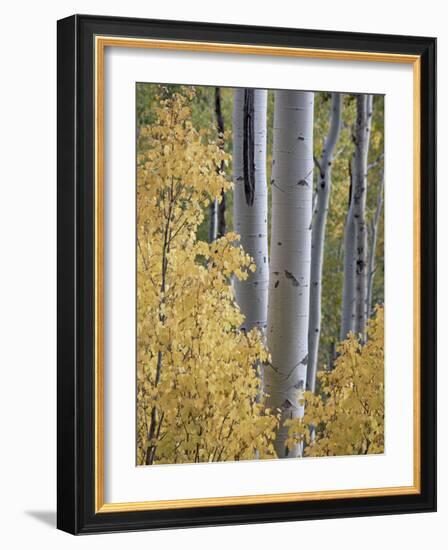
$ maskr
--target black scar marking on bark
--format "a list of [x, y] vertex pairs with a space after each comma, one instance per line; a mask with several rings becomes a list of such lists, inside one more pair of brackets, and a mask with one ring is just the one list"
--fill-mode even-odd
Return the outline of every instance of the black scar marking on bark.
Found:
[[281, 192], [284, 193], [285, 191], [278, 186], [275, 182], [275, 180], [271, 180], [271, 185], [277, 189]]
[[291, 408], [293, 406], [290, 400], [288, 399], [284, 399], [286, 400], [282, 403], [281, 407], [283, 410], [287, 410]]
[[309, 186], [309, 182], [306, 180], [311, 176], [312, 176], [314, 168], [312, 168], [305, 177], [300, 180], [299, 180], [297, 184], [301, 186]]
[[249, 206], [253, 206], [255, 193], [255, 174], [254, 151], [254, 90], [245, 88], [244, 97], [244, 127], [243, 150], [243, 158], [244, 186], [246, 202]]
[[358, 260], [356, 263], [356, 272], [357, 274], [361, 274], [364, 272], [365, 262], [361, 260]]
[[283, 244], [280, 242], [276, 243], [280, 246]]
[[292, 284], [294, 287], [298, 287], [299, 286], [299, 282], [293, 274], [286, 270], [285, 271], [285, 277], [290, 280], [291, 280]]
[[277, 288], [279, 286], [279, 282], [281, 281], [277, 280], [274, 286], [274, 288]]
[[308, 361], [308, 354], [306, 354], [304, 358], [301, 360], [300, 364], [306, 365]]

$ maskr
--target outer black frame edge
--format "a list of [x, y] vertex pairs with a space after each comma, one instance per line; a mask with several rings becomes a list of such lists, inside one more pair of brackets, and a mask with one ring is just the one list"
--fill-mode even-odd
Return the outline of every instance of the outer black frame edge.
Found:
[[77, 173], [77, 136], [76, 107], [78, 95], [77, 84], [77, 41], [76, 36], [77, 16], [69, 18], [57, 22], [57, 66], [58, 70], [57, 93], [57, 278], [57, 527], [71, 533], [78, 533], [77, 446], [77, 412], [76, 401], [77, 397], [76, 330], [76, 256], [75, 243], [77, 226], [76, 211], [77, 202], [75, 196]]
[[[77, 534], [254, 523], [424, 512], [436, 511], [436, 202], [436, 42], [434, 38], [259, 27], [76, 15], [58, 22], [58, 472], [58, 529]], [[417, 495], [357, 498], [309, 502], [224, 506], [169, 510], [104, 513], [94, 514], [94, 218], [94, 76], [93, 39], [96, 34], [284, 46], [411, 54], [421, 55], [422, 84], [421, 137], [422, 156], [421, 171], [422, 266], [421, 313], [421, 385], [422, 389], [421, 410], [422, 441], [421, 452], [421, 493]]]

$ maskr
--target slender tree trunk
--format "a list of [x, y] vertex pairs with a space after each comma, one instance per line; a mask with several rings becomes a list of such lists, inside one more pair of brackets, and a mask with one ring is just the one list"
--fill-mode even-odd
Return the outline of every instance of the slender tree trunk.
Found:
[[356, 244], [355, 239], [356, 238], [353, 211], [353, 181], [351, 164], [349, 164], [350, 179], [349, 200], [344, 232], [344, 252], [343, 283], [342, 312], [340, 339], [341, 341], [346, 339], [349, 332], [353, 332], [355, 328], [355, 282], [356, 260], [355, 248]]
[[[168, 210], [165, 221], [163, 233], [163, 245], [161, 263], [161, 276], [159, 311], [159, 321], [164, 325], [166, 321], [164, 310], [165, 308], [165, 297], [168, 266], [168, 261], [170, 249], [170, 239], [172, 227], [172, 216], [174, 203], [173, 200], [173, 190], [171, 186], [170, 199]], [[159, 436], [161, 424], [163, 421], [164, 413], [162, 412], [160, 416], [156, 406], [153, 406], [151, 411], [150, 422], [147, 438], [149, 442], [146, 450], [145, 465], [152, 465], [156, 457], [157, 443], [153, 442], [153, 438]], [[163, 354], [158, 350], [156, 372], [154, 386], [157, 387], [160, 381], [163, 364]]]
[[266, 146], [267, 132], [266, 128], [267, 90], [235, 89], [233, 115], [233, 164], [234, 194], [233, 217], [234, 229], [241, 237], [240, 243], [247, 254], [251, 256], [256, 266], [256, 271], [250, 274], [247, 280], [241, 281], [235, 278], [234, 285], [237, 302], [245, 318], [242, 328], [247, 331], [257, 326], [264, 334], [267, 323], [267, 308], [269, 275], [267, 230], [268, 196], [266, 178]]
[[318, 164], [319, 176], [317, 187], [317, 202], [314, 212], [312, 231], [311, 283], [310, 290], [310, 301], [308, 346], [307, 390], [314, 392], [315, 388], [321, 325], [321, 309], [322, 277], [324, 250], [326, 223], [331, 190], [331, 172], [334, 150], [339, 137], [341, 122], [341, 95], [333, 92], [331, 102], [331, 115], [329, 131], [325, 141], [321, 159]]
[[225, 235], [227, 230], [226, 219], [226, 211], [227, 207], [226, 194], [223, 190], [221, 196], [221, 200], [218, 204], [218, 216], [217, 237], [221, 237]]
[[[219, 143], [221, 148], [224, 149], [224, 121], [222, 113], [221, 96], [221, 89], [218, 87], [215, 88], [215, 111], [217, 126], [217, 130], [219, 138]], [[221, 237], [225, 235], [226, 231], [226, 195], [223, 190], [221, 193], [221, 201], [217, 205], [217, 237]], [[222, 161], [220, 170], [224, 172], [224, 164]]]
[[329, 347], [328, 362], [327, 369], [330, 373], [334, 368], [334, 363], [337, 357], [336, 349], [336, 345], [334, 341], [333, 341], [329, 343]]
[[271, 355], [271, 365], [265, 369], [265, 388], [269, 396], [267, 406], [281, 411], [281, 422], [276, 436], [275, 447], [278, 457], [296, 457], [302, 455], [303, 444], [299, 444], [289, 449], [285, 446], [289, 428], [283, 425], [286, 419], [303, 417], [303, 392], [305, 388], [308, 353], [309, 293], [311, 251], [311, 241], [313, 157], [313, 126], [314, 96], [313, 92], [275, 91], [272, 185], [272, 222], [268, 319], [268, 344]]
[[367, 168], [372, 112], [372, 95], [368, 94], [357, 95], [357, 115], [354, 139], [355, 143], [355, 150], [353, 166], [353, 211], [356, 239], [355, 302], [355, 333], [359, 335], [361, 341], [365, 341], [365, 336], [367, 301], [367, 264], [368, 252], [366, 216], [365, 211], [366, 207], [367, 185]]
[[373, 307], [372, 300], [374, 276], [376, 271], [376, 262], [375, 260], [379, 221], [380, 221], [383, 199], [384, 176], [382, 176], [379, 186], [377, 198], [377, 204], [375, 213], [370, 226], [370, 236], [371, 234], [369, 254], [368, 275], [367, 305], [367, 318], [371, 317]]
[[[218, 237], [222, 237], [226, 232], [226, 220], [225, 216], [226, 210], [226, 199], [224, 191], [221, 191], [221, 199], [219, 202], [216, 197], [210, 205], [209, 243], [215, 241]], [[222, 114], [221, 101], [221, 91], [219, 87], [215, 87], [214, 92], [214, 104], [216, 120], [216, 126], [218, 137], [219, 147], [224, 150], [224, 122]], [[219, 168], [220, 172], [224, 170], [224, 163], [222, 162]]]
[[215, 198], [210, 205], [210, 214], [209, 237], [209, 242], [211, 243], [215, 241], [217, 237], [218, 217], [218, 200]]

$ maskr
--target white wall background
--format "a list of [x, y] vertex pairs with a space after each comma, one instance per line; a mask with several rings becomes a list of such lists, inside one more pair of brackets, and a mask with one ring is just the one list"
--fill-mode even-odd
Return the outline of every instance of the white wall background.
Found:
[[[0, 341], [0, 543], [6, 548], [113, 548], [150, 546], [154, 548], [212, 549], [253, 547], [274, 548], [286, 542], [292, 547], [366, 550], [398, 546], [411, 550], [431, 546], [440, 548], [446, 538], [446, 522], [448, 518], [448, 467], [444, 463], [448, 448], [445, 432], [448, 421], [446, 400], [439, 405], [439, 513], [430, 514], [198, 529], [75, 538], [55, 530], [56, 326], [56, 20], [74, 13], [83, 13], [339, 30], [437, 36], [439, 40], [439, 98], [448, 95], [448, 35], [443, 1], [431, 0], [425, 2], [378, 0], [360, 8], [359, 0], [321, 0], [318, 4], [284, 0], [274, 2], [230, 0], [223, 2], [192, 0], [171, 0], [167, 2], [139, 2], [135, 0], [44, 1], [36, 2], [16, 0], [3, 6], [0, 39], [1, 65], [0, 110]], [[448, 219], [439, 208], [439, 281], [448, 279], [448, 260], [445, 247]], [[448, 387], [448, 374], [440, 352], [439, 388]], [[448, 203], [448, 190], [440, 174], [439, 181], [439, 206]], [[445, 311], [448, 304], [447, 285], [440, 285], [439, 312]], [[444, 159], [448, 148], [448, 134], [440, 132], [439, 140], [440, 159]], [[438, 122], [447, 120], [447, 102], [440, 101]], [[441, 343], [447, 326], [445, 319], [440, 315], [439, 331]]]

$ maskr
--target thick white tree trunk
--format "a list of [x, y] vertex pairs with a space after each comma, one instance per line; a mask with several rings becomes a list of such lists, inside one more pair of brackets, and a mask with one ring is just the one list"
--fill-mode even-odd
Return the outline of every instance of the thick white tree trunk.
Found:
[[267, 98], [267, 90], [235, 89], [233, 115], [233, 168], [234, 190], [233, 219], [234, 229], [241, 237], [240, 243], [247, 254], [251, 256], [256, 266], [256, 271], [243, 281], [234, 278], [234, 285], [236, 300], [245, 318], [242, 328], [248, 331], [257, 326], [265, 334], [267, 322], [267, 308], [269, 275], [267, 226], [268, 208], [268, 197], [266, 177], [266, 148], [267, 132], [266, 128]]
[[302, 454], [302, 444], [287, 450], [285, 442], [288, 436], [288, 428], [283, 425], [286, 419], [302, 417], [304, 412], [302, 398], [305, 387], [308, 356], [309, 294], [311, 251], [311, 242], [313, 155], [313, 126], [314, 96], [313, 92], [275, 91], [273, 150], [273, 164], [271, 184], [272, 198], [272, 221], [267, 341], [271, 356], [271, 365], [265, 368], [265, 390], [269, 395], [267, 406], [281, 411], [281, 423], [276, 436], [275, 446], [278, 457], [296, 457]]
[[322, 276], [326, 225], [331, 189], [331, 172], [334, 150], [339, 137], [341, 122], [341, 95], [333, 92], [331, 100], [330, 128], [325, 140], [321, 159], [318, 166], [319, 174], [317, 185], [317, 200], [313, 215], [312, 237], [310, 303], [310, 316], [309, 323], [308, 346], [307, 390], [314, 392], [315, 388], [321, 325], [321, 310]]
[[355, 282], [355, 322], [354, 331], [360, 336], [361, 342], [365, 340], [366, 317], [367, 307], [367, 268], [368, 250], [366, 217], [367, 175], [367, 169], [372, 113], [372, 95], [368, 94], [357, 95], [357, 113], [355, 133], [354, 137], [355, 143], [355, 151], [353, 165], [353, 214], [355, 227], [356, 241], [355, 247], [356, 259]]

